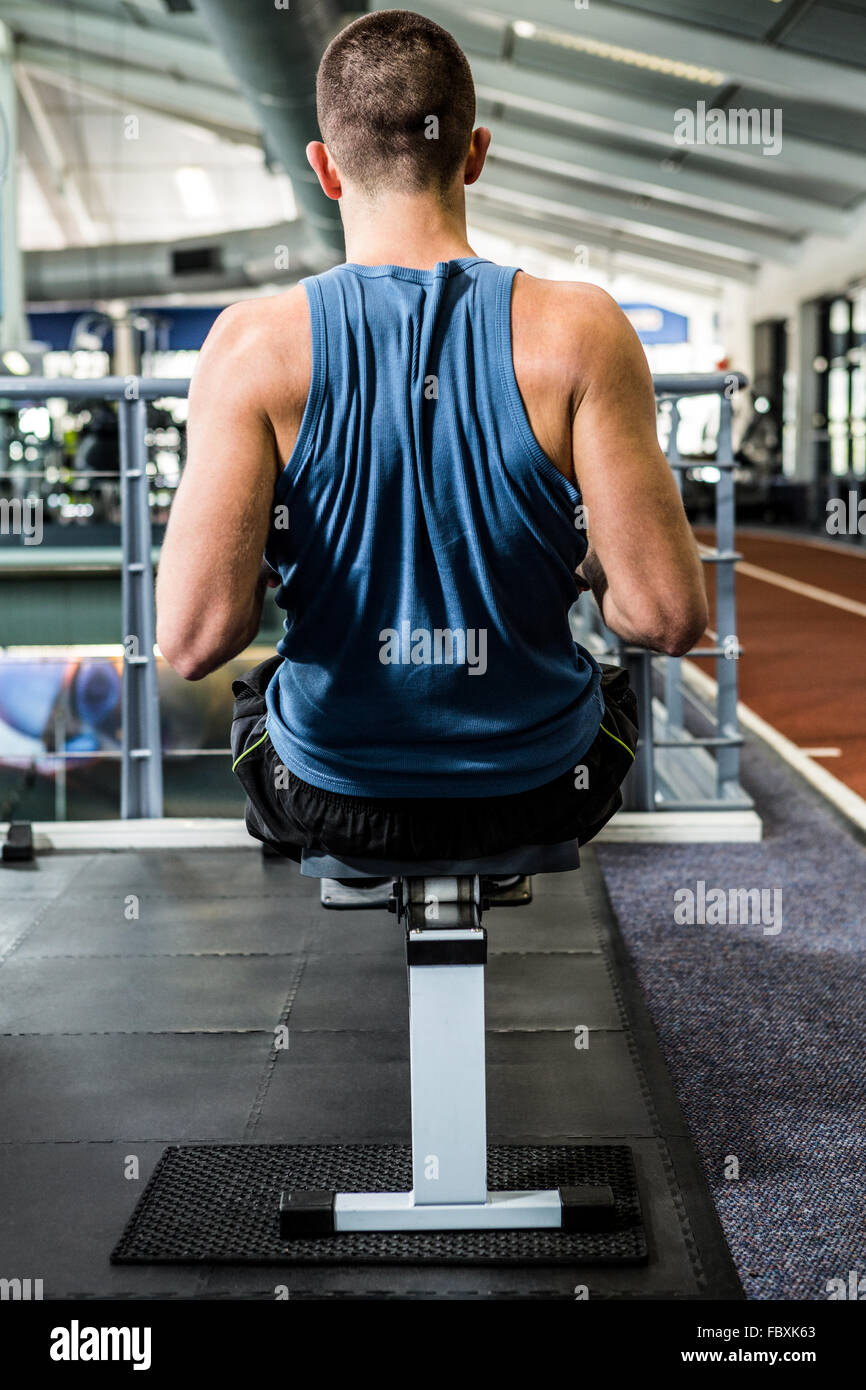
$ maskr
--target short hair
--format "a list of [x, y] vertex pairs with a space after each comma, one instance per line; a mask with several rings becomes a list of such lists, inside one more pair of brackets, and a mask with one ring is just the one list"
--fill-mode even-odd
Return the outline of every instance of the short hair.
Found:
[[468, 153], [475, 117], [475, 90], [467, 58], [451, 34], [434, 22], [409, 10], [386, 10], [363, 16], [338, 33], [323, 55], [317, 74], [317, 113], [322, 138], [344, 176], [369, 193], [398, 188], [414, 192], [432, 190], [444, 195]]

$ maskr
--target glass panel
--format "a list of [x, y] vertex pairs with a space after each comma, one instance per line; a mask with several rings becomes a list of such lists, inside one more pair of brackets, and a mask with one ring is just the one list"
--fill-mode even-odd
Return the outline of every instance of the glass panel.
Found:
[[848, 333], [851, 321], [851, 306], [850, 301], [841, 297], [832, 303], [829, 316], [829, 325], [831, 333], [835, 335], [843, 335]]
[[828, 391], [828, 416], [831, 421], [847, 421], [849, 410], [849, 375], [847, 367], [832, 367], [829, 374]]
[[830, 455], [831, 471], [834, 475], [843, 476], [849, 472], [849, 447], [848, 432], [844, 425], [832, 424], [829, 426], [830, 444]]

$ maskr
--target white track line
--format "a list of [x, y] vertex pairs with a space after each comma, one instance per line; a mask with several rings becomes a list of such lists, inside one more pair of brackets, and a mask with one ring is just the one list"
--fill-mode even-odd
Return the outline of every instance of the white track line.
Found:
[[806, 598], [835, 607], [862, 617], [866, 617], [866, 604], [794, 579], [741, 560], [736, 567], [738, 574], [777, 586]]
[[[858, 616], [866, 617], [866, 604], [803, 582], [742, 560], [736, 563], [736, 573], [765, 582], [798, 594], [804, 597], [853, 613]], [[699, 552], [704, 553], [711, 553], [711, 548], [699, 543]]]
[[746, 541], [753, 537], [779, 544], [799, 545], [823, 550], [866, 561], [866, 546], [855, 542], [829, 538], [823, 539], [813, 536], [802, 535], [796, 532], [780, 533], [755, 527], [742, 528], [738, 533], [738, 538]]

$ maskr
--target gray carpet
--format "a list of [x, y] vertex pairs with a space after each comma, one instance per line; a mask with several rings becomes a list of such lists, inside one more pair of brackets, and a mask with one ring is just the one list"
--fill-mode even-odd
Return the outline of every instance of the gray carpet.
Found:
[[[866, 1106], [866, 996], [864, 957], [866, 906], [866, 856], [861, 842], [811, 788], [751, 737], [743, 751], [743, 780], [764, 820], [765, 842], [755, 845], [597, 846], [599, 861], [661, 1041], [662, 1049], [705, 1169], [747, 1296], [762, 1299], [827, 1299], [828, 1281], [866, 1275], [866, 1140], [862, 1129]], [[688, 888], [697, 894], [698, 879], [709, 889], [781, 889], [782, 927], [775, 935], [760, 924], [679, 925], [674, 916], [676, 891]]]

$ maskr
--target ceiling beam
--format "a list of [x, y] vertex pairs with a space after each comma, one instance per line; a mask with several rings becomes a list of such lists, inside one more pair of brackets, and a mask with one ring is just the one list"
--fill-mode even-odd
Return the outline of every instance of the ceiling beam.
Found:
[[[677, 267], [701, 275], [705, 289], [707, 280], [752, 283], [756, 278], [758, 267], [756, 263], [731, 260], [652, 241], [562, 216], [543, 215], [519, 208], [506, 196], [491, 196], [474, 184], [468, 195], [467, 212], [470, 227], [479, 226], [512, 242], [530, 244], [572, 262], [593, 266], [592, 251], [630, 260]], [[683, 279], [668, 271], [672, 283], [681, 283]]]
[[[70, 94], [67, 88], [61, 94], [57, 104], [61, 109], [49, 114], [47, 94], [40, 94], [54, 139], [55, 155], [60, 167], [77, 188], [84, 211], [95, 232], [95, 238], [98, 243], [113, 234], [115, 224], [114, 209], [104, 196], [101, 183], [83, 145], [83, 134], [77, 119], [81, 114], [80, 99], [63, 107], [63, 98]], [[16, 77], [20, 77], [22, 66], [16, 63]], [[88, 237], [86, 245], [92, 245], [92, 238]], [[28, 75], [39, 77], [27, 70]]]
[[502, 159], [574, 178], [602, 179], [605, 185], [681, 206], [687, 206], [732, 219], [778, 227], [787, 232], [821, 232], [844, 237], [852, 224], [851, 216], [817, 200], [774, 191], [771, 186], [752, 185], [723, 175], [695, 170], [686, 163], [680, 167], [658, 156], [636, 154], [568, 136], [550, 134], [521, 126], [517, 121], [491, 118], [489, 124], [493, 134], [493, 151]]
[[15, 63], [15, 76], [19, 97], [19, 139], [22, 150], [40, 189], [65, 240], [71, 245], [88, 245], [100, 240], [101, 230], [92, 219], [77, 179], [72, 171], [39, 92], [31, 76], [21, 64]]
[[[612, 87], [594, 86], [513, 63], [468, 55], [478, 97], [586, 130], [596, 130], [682, 155], [685, 147], [676, 144], [674, 110], [670, 103], [649, 100]], [[769, 168], [777, 174], [819, 178], [846, 184], [860, 192], [866, 185], [866, 155], [857, 151], [785, 134], [780, 154], [772, 157], [763, 155], [757, 146], [701, 145], [700, 159], [723, 165], [733, 178], [738, 165], [748, 165], [766, 175]]]
[[[197, 113], [179, 115], [176, 103], [163, 107], [156, 103], [146, 104], [140, 101], [134, 103], [135, 109], [148, 111], [155, 115], [212, 133], [219, 139], [244, 146], [260, 148], [261, 140], [259, 132], [250, 128], [243, 129], [233, 126], [221, 125], [203, 118]], [[129, 111], [130, 103], [122, 93], [110, 90], [105, 86], [98, 86], [76, 80], [75, 75], [33, 66], [27, 69], [44, 85], [49, 85], [62, 92], [68, 92], [87, 97], [92, 103], [125, 113]]]
[[27, 67], [43, 77], [67, 88], [94, 92], [111, 99], [112, 104], [127, 108], [131, 105], [173, 117], [189, 124], [220, 130], [226, 129], [247, 134], [248, 143], [258, 143], [259, 131], [246, 101], [240, 94], [162, 72], [131, 66], [120, 66], [100, 57], [78, 58], [71, 65], [66, 51], [24, 39], [17, 46], [18, 59]]
[[46, 165], [43, 152], [25, 107], [20, 103], [18, 112], [19, 122], [18, 138], [19, 148], [49, 210], [64, 245], [83, 245], [85, 241], [78, 221], [70, 209], [67, 200], [60, 191], [54, 178]]
[[[629, 7], [594, 0], [585, 8], [578, 9], [566, 0], [534, 0], [530, 10], [523, 0], [468, 0], [439, 0], [439, 6], [472, 15], [494, 16], [504, 23], [523, 22], [558, 31], [579, 41], [588, 40], [700, 67], [710, 67], [724, 74], [724, 81], [746, 84], [771, 95], [814, 101], [817, 95], [825, 105], [861, 111], [866, 107], [866, 72], [849, 65], [805, 55], [691, 23], [682, 18], [667, 19]], [[376, 0], [376, 8], [386, 7]]]
[[18, 41], [44, 42], [61, 47], [66, 54], [103, 57], [123, 67], [130, 65], [152, 69], [159, 74], [170, 73], [237, 93], [237, 85], [220, 51], [212, 43], [129, 21], [127, 11], [120, 7], [111, 15], [96, 14], [77, 7], [72, 14], [69, 6], [51, 3], [25, 4], [0, 0], [0, 17], [13, 31]]
[[[170, 45], [178, 41], [199, 45], [219, 57], [211, 46], [205, 26], [197, 13], [168, 13], [162, 0], [148, 7], [139, 0], [109, 0], [109, 5], [91, 9], [85, 1], [74, 6], [67, 0], [0, 0], [0, 18], [17, 34], [38, 34], [69, 47], [85, 32], [95, 34], [97, 25], [103, 26], [107, 32], [128, 31], [138, 37], [145, 36], [148, 43], [160, 37]], [[53, 27], [49, 32], [49, 21]]]
[[559, 209], [578, 213], [588, 220], [600, 219], [603, 226], [617, 226], [649, 239], [672, 241], [701, 250], [721, 250], [739, 261], [754, 259], [793, 262], [798, 254], [797, 242], [742, 223], [735, 225], [720, 218], [658, 201], [576, 183], [549, 173], [528, 168], [517, 168], [491, 156], [481, 178], [488, 189], [500, 189], [525, 206], [554, 212]]

